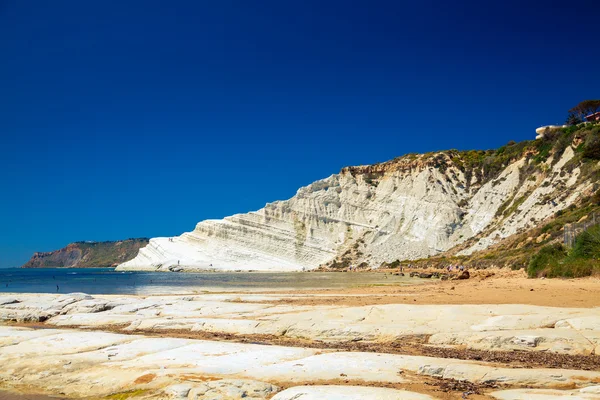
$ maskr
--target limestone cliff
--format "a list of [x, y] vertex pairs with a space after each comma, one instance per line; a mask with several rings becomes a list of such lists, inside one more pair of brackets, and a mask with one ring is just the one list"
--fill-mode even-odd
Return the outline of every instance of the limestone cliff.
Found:
[[201, 221], [193, 231], [174, 238], [155, 238], [133, 259], [118, 266], [122, 270], [240, 270], [289, 271], [315, 268], [324, 265], [345, 268], [351, 265], [375, 266], [395, 260], [416, 259], [440, 254], [458, 248], [461, 254], [469, 254], [483, 249], [516, 233], [531, 229], [560, 210], [576, 203], [596, 189], [598, 165], [596, 159], [585, 156], [600, 142], [598, 125], [583, 125], [554, 131], [537, 140], [509, 144], [497, 150], [460, 152], [455, 150], [417, 155], [411, 154], [380, 164], [344, 168], [341, 172], [302, 188], [289, 200], [270, 203], [260, 210], [216, 220]]
[[129, 239], [121, 241], [93, 242], [78, 242], [72, 243], [61, 249], [49, 252], [38, 252], [34, 253], [30, 260], [21, 267], [24, 268], [82, 268], [113, 267], [119, 264], [130, 260], [138, 254], [139, 249], [147, 245], [149, 239], [143, 238], [138, 239]]

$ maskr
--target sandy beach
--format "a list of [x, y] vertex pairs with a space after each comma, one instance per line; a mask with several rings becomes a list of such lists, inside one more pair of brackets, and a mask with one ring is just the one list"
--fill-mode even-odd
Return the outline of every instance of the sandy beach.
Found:
[[[600, 277], [595, 277], [576, 279], [528, 279], [523, 270], [513, 271], [506, 269], [487, 269], [485, 270], [470, 270], [471, 278], [467, 280], [440, 281], [439, 279], [421, 279], [418, 285], [366, 285], [347, 289], [300, 290], [293, 292], [297, 294], [319, 295], [308, 299], [284, 300], [296, 304], [336, 304], [352, 306], [375, 304], [415, 303], [420, 304], [522, 304], [557, 307], [600, 307]], [[388, 271], [387, 274], [394, 274], [398, 271]], [[411, 272], [405, 271], [407, 275]]]

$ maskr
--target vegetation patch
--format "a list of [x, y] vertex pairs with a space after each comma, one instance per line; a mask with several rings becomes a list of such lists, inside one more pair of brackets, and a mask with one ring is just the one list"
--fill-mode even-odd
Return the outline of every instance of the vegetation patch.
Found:
[[526, 193], [515, 200], [510, 207], [505, 210], [503, 214], [508, 215], [509, 215], [516, 211], [525, 201], [528, 197], [530, 193]]
[[143, 395], [147, 393], [149, 391], [145, 389], [137, 389], [139, 390], [135, 390], [124, 392], [114, 394], [104, 397], [104, 399], [111, 400], [126, 400], [138, 397]]
[[[563, 243], [563, 229], [566, 224], [576, 223], [584, 217], [600, 213], [600, 190], [594, 194], [581, 200], [577, 205], [573, 205], [557, 212], [554, 216], [545, 223], [527, 231], [522, 232], [505, 239], [485, 250], [479, 251], [467, 256], [458, 256], [454, 254], [463, 248], [473, 245], [478, 238], [473, 238], [449, 252], [435, 256], [418, 260], [405, 260], [383, 263], [382, 267], [398, 268], [401, 264], [405, 266], [410, 265], [415, 268], [444, 268], [450, 265], [463, 265], [471, 269], [484, 269], [490, 267], [507, 267], [513, 269], [522, 269], [529, 270], [529, 266], [533, 258], [543, 247], [557, 243]], [[561, 271], [558, 267], [554, 268], [555, 273], [538, 275], [542, 276], [584, 276], [599, 273], [600, 269], [594, 269], [590, 270], [589, 265], [594, 265], [596, 261], [585, 259], [581, 262], [570, 259], [571, 264], [567, 265], [566, 269]], [[573, 269], [572, 273], [567, 270]], [[534, 272], [533, 276], [537, 276]]]
[[552, 244], [542, 247], [532, 258], [529, 264], [527, 272], [530, 277], [567, 277], [569, 278], [589, 276], [600, 272], [600, 225], [596, 225], [587, 229], [577, 236], [573, 248], [569, 250], [559, 243]]

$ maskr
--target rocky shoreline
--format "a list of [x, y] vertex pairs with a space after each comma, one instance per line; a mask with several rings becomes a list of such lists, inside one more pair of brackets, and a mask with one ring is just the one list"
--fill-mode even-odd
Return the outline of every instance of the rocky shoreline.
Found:
[[3, 295], [0, 299], [0, 364], [11, 367], [0, 370], [0, 388], [70, 398], [139, 399], [390, 399], [556, 399], [568, 396], [585, 399], [600, 399], [600, 308], [553, 307], [518, 304], [367, 304], [358, 306], [309, 302], [350, 296], [368, 303], [376, 297], [369, 295], [325, 291], [317, 293], [209, 293], [185, 296], [107, 296], [35, 294]]

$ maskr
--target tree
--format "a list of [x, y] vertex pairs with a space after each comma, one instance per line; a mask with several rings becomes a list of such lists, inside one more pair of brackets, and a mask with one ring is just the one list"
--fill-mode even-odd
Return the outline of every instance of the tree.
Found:
[[584, 100], [574, 107], [568, 111], [569, 113], [578, 117], [582, 121], [584, 121], [586, 116], [600, 111], [600, 100]]
[[578, 114], [571, 112], [568, 117], [566, 121], [566, 124], [569, 125], [576, 125], [582, 122], [582, 121]]

